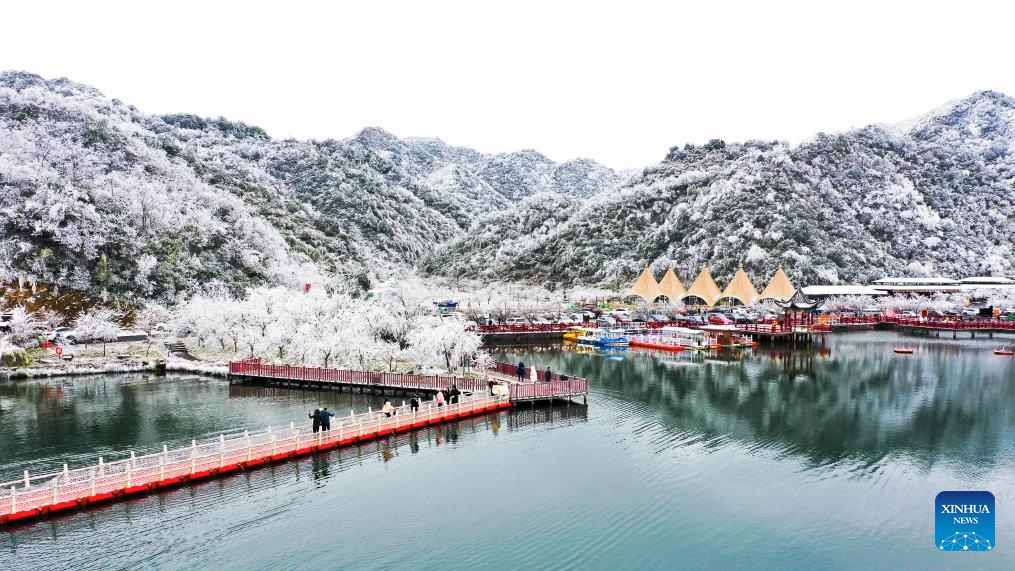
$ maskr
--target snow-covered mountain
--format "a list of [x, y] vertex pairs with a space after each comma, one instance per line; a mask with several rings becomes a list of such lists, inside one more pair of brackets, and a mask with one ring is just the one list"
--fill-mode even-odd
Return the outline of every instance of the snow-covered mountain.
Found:
[[798, 283], [862, 282], [890, 275], [948, 275], [1012, 274], [1015, 261], [1015, 99], [988, 90], [954, 102], [910, 122], [893, 126], [872, 126], [835, 135], [821, 134], [799, 145], [760, 141], [729, 145], [717, 139], [703, 145], [671, 149], [666, 159], [615, 191], [599, 194], [586, 201], [522, 201], [515, 211], [487, 215], [428, 263], [432, 271], [457, 275], [572, 283], [628, 284], [647, 262], [660, 270], [671, 264], [685, 280], [691, 280], [705, 263], [723, 284], [741, 263], [762, 284], [781, 263]]
[[480, 215], [509, 208], [514, 202], [535, 194], [561, 192], [584, 196], [621, 183], [621, 174], [586, 160], [558, 164], [533, 151], [493, 155], [447, 145], [436, 139], [402, 139], [371, 127], [346, 140], [306, 141], [271, 139], [262, 129], [238, 122], [185, 115], [153, 116], [66, 79], [48, 80], [23, 72], [0, 72], [0, 281], [17, 275], [114, 295], [170, 297], [206, 283], [220, 282], [237, 291], [251, 284], [289, 280], [299, 283], [321, 268], [361, 279], [413, 264], [432, 253], [436, 245], [458, 237]]

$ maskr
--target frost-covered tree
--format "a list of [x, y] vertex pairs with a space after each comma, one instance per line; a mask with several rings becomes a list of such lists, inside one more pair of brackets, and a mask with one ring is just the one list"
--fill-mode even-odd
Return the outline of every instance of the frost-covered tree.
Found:
[[113, 310], [102, 307], [96, 307], [80, 315], [75, 322], [75, 330], [79, 338], [87, 344], [94, 340], [100, 340], [103, 345], [103, 356], [106, 356], [106, 343], [117, 340], [119, 329], [118, 316]]

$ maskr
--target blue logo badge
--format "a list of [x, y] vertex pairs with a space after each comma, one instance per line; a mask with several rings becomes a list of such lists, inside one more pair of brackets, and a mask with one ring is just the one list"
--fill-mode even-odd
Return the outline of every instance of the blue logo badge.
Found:
[[945, 491], [938, 494], [935, 501], [935, 532], [937, 548], [941, 551], [992, 551], [995, 545], [995, 499], [992, 493], [984, 491]]

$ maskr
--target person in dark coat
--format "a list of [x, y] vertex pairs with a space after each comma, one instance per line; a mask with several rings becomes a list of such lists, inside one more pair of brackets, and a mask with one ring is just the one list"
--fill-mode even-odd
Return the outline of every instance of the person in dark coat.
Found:
[[312, 419], [312, 429], [315, 434], [320, 430], [321, 422], [320, 408], [313, 410], [313, 412], [308, 414], [308, 417]]
[[545, 372], [544, 381], [547, 382], [551, 382], [552, 380], [552, 373], [550, 367], [547, 367], [546, 371]]
[[410, 407], [412, 412], [415, 413], [418, 411], [420, 402], [419, 395], [413, 394], [410, 399]]
[[327, 409], [325, 406], [320, 412], [321, 426], [321, 430], [326, 431], [330, 431], [330, 418], [336, 415]]
[[517, 368], [518, 379], [520, 382], [524, 381], [525, 375], [525, 363], [520, 361]]
[[457, 404], [459, 401], [459, 396], [461, 392], [454, 383], [453, 383], [449, 392], [450, 395], [449, 404]]

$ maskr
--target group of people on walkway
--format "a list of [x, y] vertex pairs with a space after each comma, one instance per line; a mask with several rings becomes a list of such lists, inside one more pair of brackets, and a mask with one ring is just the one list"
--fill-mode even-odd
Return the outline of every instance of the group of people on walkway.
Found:
[[438, 390], [435, 397], [434, 401], [437, 407], [443, 406], [446, 404], [457, 404], [462, 393], [454, 383], [445, 391]]
[[307, 415], [312, 419], [312, 429], [315, 434], [320, 430], [330, 430], [330, 418], [336, 415], [327, 409], [326, 407], [316, 409]]
[[[545, 371], [541, 373], [536, 369], [532, 370], [532, 380], [535, 381], [551, 382], [553, 379], [553, 374], [550, 367], [548, 366]], [[520, 361], [517, 367], [517, 376], [519, 382], [525, 382], [527, 372], [529, 372], [524, 363]]]
[[[308, 417], [312, 420], [312, 429], [315, 434], [321, 430], [330, 430], [330, 419], [335, 416], [334, 412], [329, 411], [326, 406], [308, 413]], [[454, 383], [445, 390], [438, 390], [433, 402], [440, 408], [446, 404], [458, 404], [462, 393]], [[398, 409], [391, 403], [390, 399], [386, 399], [381, 410], [387, 419], [397, 414]], [[413, 393], [410, 397], [409, 402], [410, 410], [414, 413], [418, 412], [422, 399], [419, 394]]]

